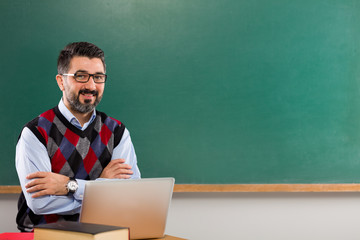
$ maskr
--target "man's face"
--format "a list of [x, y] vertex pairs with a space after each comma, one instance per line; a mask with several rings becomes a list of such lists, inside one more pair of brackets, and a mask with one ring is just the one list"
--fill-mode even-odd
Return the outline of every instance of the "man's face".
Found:
[[[61, 76], [62, 78], [63, 102], [64, 100], [65, 105], [73, 111], [80, 113], [87, 113], [92, 112], [96, 105], [100, 102], [103, 95], [105, 83], [95, 83], [92, 76], [89, 81], [85, 83], [76, 82], [73, 76]], [[68, 73], [71, 74], [79, 73], [100, 74], [105, 74], [104, 67], [101, 59], [97, 58], [80, 57], [76, 56], [71, 59], [69, 68]], [[61, 87], [59, 83], [60, 89]]]

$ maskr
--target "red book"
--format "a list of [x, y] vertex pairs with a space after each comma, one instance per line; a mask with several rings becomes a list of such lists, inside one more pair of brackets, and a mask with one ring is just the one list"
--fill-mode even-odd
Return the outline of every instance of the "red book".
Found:
[[13, 232], [10, 232], [6, 233], [1, 233], [0, 236], [0, 240], [33, 240], [34, 238], [34, 233], [30, 232], [32, 233]]

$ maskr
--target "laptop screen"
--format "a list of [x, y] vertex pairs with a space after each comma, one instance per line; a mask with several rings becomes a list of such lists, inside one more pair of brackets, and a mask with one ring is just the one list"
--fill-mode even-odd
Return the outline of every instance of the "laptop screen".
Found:
[[146, 179], [126, 180], [116, 180], [90, 181], [86, 182], [84, 195], [80, 218], [80, 222], [112, 225], [126, 227], [130, 228], [130, 239], [159, 238], [164, 236], [166, 221], [174, 187], [174, 178], [144, 178]]

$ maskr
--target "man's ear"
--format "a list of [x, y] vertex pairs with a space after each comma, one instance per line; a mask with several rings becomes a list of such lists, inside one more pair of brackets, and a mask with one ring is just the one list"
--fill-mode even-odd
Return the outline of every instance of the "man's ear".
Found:
[[56, 76], [56, 80], [59, 87], [61, 91], [64, 91], [64, 86], [63, 82], [64, 80], [62, 75], [58, 74]]

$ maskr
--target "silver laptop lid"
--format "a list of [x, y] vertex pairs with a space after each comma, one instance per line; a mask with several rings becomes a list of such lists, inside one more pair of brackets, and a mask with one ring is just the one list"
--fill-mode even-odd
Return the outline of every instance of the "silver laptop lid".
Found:
[[166, 221], [171, 200], [174, 184], [174, 178], [146, 178], [148, 179], [126, 180], [116, 180], [90, 181], [86, 182], [84, 195], [80, 218], [80, 222], [102, 224], [120, 226], [130, 228], [130, 239], [159, 238], [164, 236]]

